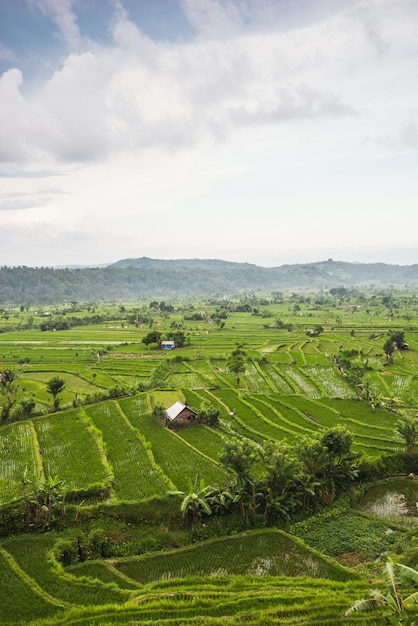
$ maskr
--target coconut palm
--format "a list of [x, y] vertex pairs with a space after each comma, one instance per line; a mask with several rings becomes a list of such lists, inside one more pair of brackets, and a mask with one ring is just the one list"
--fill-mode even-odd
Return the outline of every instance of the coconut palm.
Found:
[[329, 504], [358, 474], [358, 465], [359, 454], [351, 453], [352, 436], [344, 426], [336, 426], [313, 438], [304, 438], [298, 445], [298, 456], [302, 463], [302, 472], [312, 487], [316, 483], [315, 491], [317, 500], [322, 504]]
[[59, 409], [59, 403], [58, 394], [64, 390], [65, 386], [65, 381], [57, 376], [53, 376], [47, 383], [47, 392], [53, 396], [53, 406], [56, 411]]

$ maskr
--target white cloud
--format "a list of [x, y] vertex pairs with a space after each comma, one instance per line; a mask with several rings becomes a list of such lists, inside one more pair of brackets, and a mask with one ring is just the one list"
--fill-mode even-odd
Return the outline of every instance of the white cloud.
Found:
[[76, 15], [73, 8], [77, 0], [29, 0], [30, 3], [45, 14], [51, 18], [58, 28], [61, 35], [66, 42], [73, 47], [78, 47], [81, 41], [81, 37], [77, 22]]
[[402, 142], [408, 146], [418, 149], [418, 128], [417, 123], [413, 120], [409, 120], [400, 133], [400, 138]]
[[229, 37], [236, 35], [241, 31], [243, 26], [240, 12], [237, 4], [230, 0], [181, 0], [181, 4], [186, 16], [196, 31], [203, 36], [222, 40]]
[[[138, 149], [154, 145], [166, 145], [169, 149], [194, 144], [203, 137], [224, 137], [234, 124], [273, 123], [286, 119], [314, 118], [320, 115], [344, 115], [353, 111], [351, 102], [345, 102], [330, 84], [306, 70], [304, 62], [310, 51], [309, 39], [304, 32], [281, 37], [274, 34], [242, 35], [231, 42], [199, 41], [180, 44], [154, 43], [121, 13], [113, 26], [114, 48], [93, 47], [89, 52], [70, 54], [61, 67], [38, 91], [23, 98], [19, 90], [22, 78], [14, 71], [3, 79], [8, 89], [5, 114], [6, 126], [17, 127], [4, 149], [3, 160], [12, 161], [24, 154], [21, 143], [32, 148], [32, 157], [40, 152], [62, 161], [83, 162], [105, 158], [116, 151]], [[323, 58], [332, 45], [323, 45], [319, 56]], [[291, 57], [288, 49], [297, 51]], [[314, 45], [314, 54], [319, 55]]]
[[60, 189], [51, 187], [52, 188], [41, 188], [41, 189], [28, 192], [24, 192], [0, 193], [0, 211], [8, 211], [23, 210], [46, 206], [48, 204], [52, 201], [54, 196], [68, 193]]
[[25, 159], [27, 151], [28, 135], [27, 112], [27, 105], [20, 91], [22, 83], [22, 73], [17, 69], [11, 69], [4, 73], [0, 78], [0, 118], [2, 122], [0, 125], [0, 161], [20, 161]]
[[[154, 41], [131, 21], [119, 1], [111, 27], [112, 45], [102, 46], [83, 40], [76, 21], [74, 1], [35, 0], [56, 21], [73, 50], [49, 79], [26, 90], [20, 70], [12, 69], [0, 78], [0, 158], [7, 173], [20, 173], [20, 178], [5, 178], [0, 249], [11, 258], [15, 254], [5, 239], [7, 233], [40, 240], [36, 263], [47, 253], [54, 263], [109, 261], [128, 256], [176, 256], [184, 254], [184, 237], [187, 229], [189, 256], [214, 256], [274, 264], [274, 255], [294, 255], [295, 246], [318, 257], [342, 257], [352, 250], [402, 247], [394, 238], [390, 213], [396, 207], [398, 218], [412, 214], [418, 189], [411, 162], [418, 140], [416, 116], [418, 97], [415, 86], [418, 52], [415, 29], [418, 5], [410, 0], [365, 0], [348, 3], [342, 0], [282, 0], [182, 0], [181, 5], [196, 34], [188, 40]], [[411, 249], [416, 248], [415, 227], [409, 217], [408, 241], [403, 242]]]
[[37, 207], [44, 206], [52, 200], [49, 198], [11, 198], [5, 201], [0, 200], [0, 211], [7, 211], [24, 210], [31, 209]]
[[252, 103], [247, 108], [241, 107], [231, 110], [231, 118], [236, 124], [245, 125], [256, 123], [265, 123], [269, 124], [280, 121], [294, 119], [308, 118], [312, 119], [321, 116], [354, 114], [353, 108], [340, 102], [337, 96], [333, 93], [319, 92], [304, 84], [288, 85], [277, 88], [276, 93], [270, 94], [269, 100]]

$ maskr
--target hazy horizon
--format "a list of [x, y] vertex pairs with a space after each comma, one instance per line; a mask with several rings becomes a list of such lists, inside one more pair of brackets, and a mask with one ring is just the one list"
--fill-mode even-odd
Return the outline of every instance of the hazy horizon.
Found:
[[300, 262], [282, 263], [275, 265], [264, 265], [260, 263], [253, 263], [245, 260], [239, 261], [230, 261], [226, 259], [211, 257], [183, 257], [173, 258], [157, 257], [159, 258], [143, 256], [144, 257], [127, 257], [122, 259], [118, 259], [108, 262], [100, 262], [88, 264], [75, 263], [71, 263], [56, 265], [43, 265], [15, 264], [4, 264], [1, 266], [11, 268], [21, 266], [30, 267], [36, 269], [42, 268], [63, 269], [72, 269], [79, 268], [83, 269], [107, 267], [111, 266], [121, 261], [134, 260], [144, 258], [154, 261], [215, 261], [231, 263], [244, 264], [252, 265], [263, 268], [274, 268], [289, 265], [321, 264], [329, 262], [338, 263], [367, 264], [365, 265], [381, 264], [408, 267], [417, 263], [391, 263], [383, 261], [348, 261], [344, 259], [332, 258], [317, 259], [313, 261]]

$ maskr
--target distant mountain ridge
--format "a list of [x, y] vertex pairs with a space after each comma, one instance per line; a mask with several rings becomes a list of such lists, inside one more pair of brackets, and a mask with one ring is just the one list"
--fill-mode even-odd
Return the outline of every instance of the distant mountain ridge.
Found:
[[186, 268], [191, 266], [209, 269], [211, 268], [230, 267], [258, 267], [257, 265], [245, 262], [235, 262], [216, 259], [174, 259], [170, 260], [164, 259], [154, 259], [147, 257], [141, 257], [139, 258], [133, 258], [123, 259], [109, 265], [107, 267], [135, 267], [140, 268], [149, 267], [147, 268], [175, 267], [179, 268], [182, 267]]
[[382, 287], [391, 285], [412, 288], [418, 287], [418, 264], [404, 266], [381, 263], [356, 263], [328, 260], [314, 263], [294, 264], [271, 267], [262, 267], [254, 264], [225, 261], [217, 259], [183, 259], [167, 260], [142, 257], [120, 260], [107, 266], [54, 268], [6, 267], [0, 267], [0, 304], [55, 303], [66, 301], [126, 301], [154, 297], [168, 298], [185, 296], [214, 295], [222, 296], [250, 292], [266, 293], [278, 290], [325, 289], [336, 287]]

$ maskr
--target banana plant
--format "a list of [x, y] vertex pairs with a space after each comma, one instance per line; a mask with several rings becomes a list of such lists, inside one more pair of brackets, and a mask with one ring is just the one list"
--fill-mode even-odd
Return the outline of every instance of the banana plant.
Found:
[[210, 498], [214, 495], [218, 488], [205, 484], [204, 478], [200, 478], [197, 473], [193, 481], [189, 478], [188, 483], [189, 483], [187, 491], [171, 491], [169, 495], [177, 495], [183, 498], [181, 503], [180, 510], [184, 518], [188, 517], [191, 521], [193, 525], [203, 514], [210, 515], [212, 514], [212, 509], [210, 503]]
[[408, 581], [414, 584], [418, 583], [418, 571], [401, 563], [395, 563], [389, 558], [385, 565], [384, 575], [387, 588], [385, 591], [374, 589], [369, 592], [369, 597], [355, 601], [347, 611], [345, 616], [349, 616], [357, 611], [378, 611], [382, 609], [383, 615], [386, 619], [388, 624], [395, 626], [418, 626], [418, 614], [415, 620], [411, 614], [411, 610], [418, 602], [418, 591], [414, 591], [406, 596], [402, 596], [400, 587], [402, 581]]

